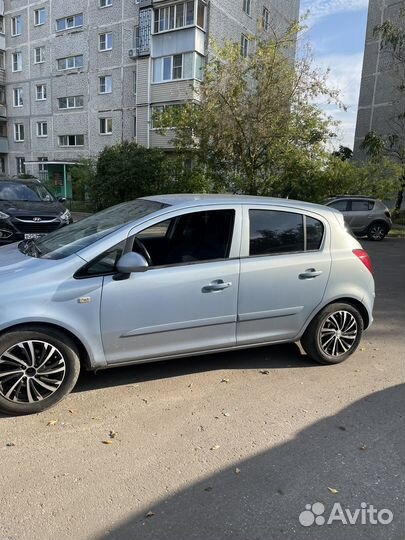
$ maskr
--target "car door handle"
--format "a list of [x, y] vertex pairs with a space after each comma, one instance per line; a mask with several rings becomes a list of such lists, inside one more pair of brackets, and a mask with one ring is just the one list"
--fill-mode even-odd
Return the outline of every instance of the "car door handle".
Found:
[[206, 293], [209, 292], [216, 292], [221, 291], [228, 288], [232, 286], [232, 282], [225, 282], [222, 280], [216, 280], [202, 288], [202, 292]]
[[315, 271], [317, 270], [313, 268], [309, 268], [311, 269], [307, 269], [304, 273], [299, 274], [299, 279], [303, 280], [316, 278], [317, 277], [323, 274], [323, 272], [321, 271]]

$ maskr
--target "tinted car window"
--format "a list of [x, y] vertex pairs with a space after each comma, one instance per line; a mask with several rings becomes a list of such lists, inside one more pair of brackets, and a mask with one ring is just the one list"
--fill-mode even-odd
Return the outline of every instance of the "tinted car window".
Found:
[[0, 201], [19, 201], [42, 202], [49, 202], [55, 200], [53, 196], [43, 185], [34, 183], [30, 184], [21, 184], [9, 182], [0, 182]]
[[[235, 210], [214, 210], [210, 211], [195, 212], [176, 217], [171, 220], [167, 220], [142, 231], [135, 236], [147, 250], [152, 260], [152, 266], [163, 266], [228, 258], [231, 246], [235, 214]], [[135, 242], [134, 251], [142, 252]]]
[[353, 200], [351, 204], [351, 211], [367, 211], [372, 210], [374, 206], [374, 202], [365, 200]]
[[304, 250], [303, 215], [299, 214], [286, 212], [266, 210], [249, 210], [250, 222], [250, 255], [259, 255], [300, 252]]
[[343, 212], [347, 210], [347, 207], [348, 201], [344, 200], [345, 201], [341, 200], [343, 201], [338, 201], [330, 203], [328, 206], [329, 206]]
[[319, 220], [306, 216], [306, 227], [307, 243], [306, 250], [319, 250], [321, 246], [324, 233], [324, 226]]
[[75, 277], [80, 278], [85, 277], [89, 277], [112, 274], [116, 272], [116, 265], [123, 253], [126, 241], [123, 241], [84, 266], [77, 272]]

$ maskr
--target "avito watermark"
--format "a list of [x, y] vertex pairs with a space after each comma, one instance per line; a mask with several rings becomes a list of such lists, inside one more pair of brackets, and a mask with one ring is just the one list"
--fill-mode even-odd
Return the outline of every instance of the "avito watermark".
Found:
[[333, 504], [331, 511], [327, 514], [325, 505], [319, 501], [313, 504], [305, 504], [305, 510], [299, 515], [299, 521], [303, 526], [308, 527], [315, 525], [319, 526], [328, 525], [335, 523], [340, 523], [343, 525], [388, 525], [393, 521], [394, 515], [392, 511], [385, 508], [380, 510], [369, 504], [362, 502], [359, 508], [352, 510], [348, 508], [342, 507], [341, 503], [337, 502]]

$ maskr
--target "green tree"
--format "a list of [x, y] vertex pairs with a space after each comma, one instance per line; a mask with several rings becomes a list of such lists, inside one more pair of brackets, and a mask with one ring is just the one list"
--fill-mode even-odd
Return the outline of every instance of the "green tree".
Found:
[[400, 14], [400, 20], [396, 22], [388, 20], [374, 28], [374, 36], [380, 40], [381, 51], [393, 73], [396, 86], [396, 93], [397, 97], [392, 104], [393, 111], [391, 117], [387, 119], [388, 134], [379, 134], [374, 131], [369, 132], [362, 143], [362, 147], [374, 161], [378, 161], [385, 155], [400, 165], [399, 172], [399, 187], [396, 200], [395, 209], [399, 211], [403, 202], [405, 186], [405, 7]]
[[304, 164], [312, 168], [311, 161], [326, 156], [325, 143], [332, 135], [334, 124], [314, 105], [314, 101], [322, 97], [339, 103], [338, 94], [328, 88], [325, 75], [313, 68], [309, 56], [295, 61], [287, 54], [295, 45], [296, 34], [299, 29], [296, 24], [281, 38], [274, 37], [269, 41], [258, 40], [251, 55], [245, 58], [241, 56], [239, 44], [228, 43], [219, 48], [214, 45], [214, 54], [206, 64], [204, 78], [199, 90], [200, 104], [186, 104], [182, 109], [167, 108], [160, 118], [162, 128], [176, 126], [174, 142], [178, 152], [191, 157], [198, 171], [208, 176], [213, 189], [217, 191], [241, 192], [254, 195], [270, 195], [280, 193], [280, 179], [291, 171], [291, 160], [297, 161], [297, 170], [301, 170]]

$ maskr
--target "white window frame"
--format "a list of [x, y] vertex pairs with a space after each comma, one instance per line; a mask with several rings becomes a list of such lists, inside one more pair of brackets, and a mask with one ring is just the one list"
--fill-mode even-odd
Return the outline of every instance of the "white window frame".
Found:
[[[58, 146], [61, 147], [80, 147], [84, 146], [84, 135], [82, 134], [77, 134], [75, 135], [59, 135], [58, 138]], [[83, 141], [81, 144], [77, 144], [77, 137], [83, 137]], [[69, 138], [72, 138], [70, 137], [74, 137], [75, 144], [69, 144]], [[67, 138], [67, 144], [61, 144], [61, 140], [64, 138]]]
[[[203, 80], [198, 77], [197, 71], [197, 61], [198, 57], [205, 58], [194, 51], [179, 54], [156, 58], [153, 61], [152, 80], [153, 84], [159, 84], [171, 82], [176, 82], [182, 80]], [[174, 78], [174, 56], [182, 56], [181, 71], [181, 78]], [[192, 59], [192, 72], [191, 77], [185, 77], [186, 56], [191, 55]], [[171, 79], [164, 79], [164, 72], [165, 60], [170, 60], [170, 67]], [[160, 73], [155, 81], [156, 67], [157, 64], [159, 69], [159, 62], [160, 64], [160, 69], [157, 70], [161, 72]]]
[[[84, 106], [84, 96], [82, 95], [76, 95], [74, 96], [63, 96], [58, 98], [58, 109], [61, 110], [82, 109]], [[61, 100], [66, 100], [66, 107], [61, 107], [60, 104]], [[77, 105], [78, 98], [81, 98], [81, 104]], [[73, 106], [69, 104], [69, 100], [73, 100]]]
[[[48, 137], [48, 122], [44, 121], [38, 121], [36, 125], [36, 134], [38, 138], [44, 138]], [[44, 126], [46, 126], [45, 129], [46, 133], [44, 133]]]
[[[42, 7], [44, 8], [39, 8], [34, 10], [34, 26], [40, 26], [45, 24], [46, 22], [46, 8]], [[43, 18], [42, 16], [43, 14]]]
[[22, 71], [23, 67], [23, 60], [22, 53], [21, 51], [17, 51], [13, 53], [12, 54], [12, 72], [18, 72]]
[[263, 30], [267, 32], [270, 30], [270, 10], [265, 6], [263, 7], [262, 22]]
[[243, 0], [243, 4], [242, 8], [245, 13], [249, 16], [251, 16], [252, 0]]
[[102, 117], [104, 118], [99, 118], [99, 134], [103, 136], [107, 136], [112, 135], [113, 131], [113, 118], [111, 117]]
[[[46, 101], [47, 99], [47, 88], [46, 84], [42, 84], [37, 84], [35, 88], [35, 100], [38, 101]], [[43, 97], [38, 97], [40, 95]]]
[[104, 8], [111, 7], [112, 5], [112, 0], [99, 0], [99, 6], [100, 8]]
[[23, 107], [23, 88], [21, 87], [16, 87], [18, 88], [13, 88], [13, 106], [14, 108], [18, 108]]
[[242, 32], [241, 37], [240, 48], [240, 52], [242, 57], [245, 58], [249, 55], [249, 42], [250, 44], [248, 37], [244, 34]]
[[[45, 46], [34, 47], [34, 64], [41, 64], [45, 62]], [[39, 58], [38, 60], [37, 53], [38, 51], [39, 53]]]
[[[159, 109], [161, 113], [165, 113], [164, 112], [166, 108], [175, 107], [184, 107], [184, 103], [163, 103], [165, 104], [152, 105], [151, 108], [151, 129], [155, 131], [161, 129], [161, 127], [159, 126], [154, 126], [154, 120], [155, 112]], [[165, 127], [165, 129], [175, 129], [175, 127]]]
[[16, 15], [11, 18], [11, 36], [14, 37], [18, 36], [22, 34], [22, 15]]
[[[157, 7], [153, 10], [152, 34], [158, 34], [177, 30], [181, 28], [188, 28], [196, 26], [204, 30], [206, 22], [206, 3], [201, 0], [184, 0], [176, 4], [172, 4], [167, 6]], [[198, 20], [198, 10], [199, 4], [205, 5], [204, 22], [204, 28], [197, 24]], [[193, 9], [193, 18], [192, 22], [187, 23], [187, 4], [192, 1], [194, 2]], [[183, 11], [182, 16], [182, 23], [178, 24], [178, 14], [177, 12], [181, 5]]]
[[[103, 52], [110, 51], [113, 49], [113, 32], [104, 32], [99, 34], [99, 48], [99, 52]], [[104, 42], [104, 48], [102, 45], [102, 39]]]
[[[73, 69], [82, 69], [84, 65], [84, 55], [82, 54], [77, 54], [79, 55], [75, 55], [61, 58], [57, 59], [57, 70], [60, 71], [65, 71]], [[78, 58], [82, 58], [81, 65], [77, 66], [76, 63]], [[65, 67], [61, 68], [59, 63], [63, 61], [65, 63]], [[69, 62], [70, 60], [74, 60], [71, 66], [69, 66]]]
[[0, 68], [2, 69], [6, 69], [6, 52], [4, 50], [0, 50]]
[[[111, 94], [113, 91], [113, 80], [112, 75], [102, 75], [104, 76], [99, 76], [98, 88], [98, 92], [100, 95]], [[107, 86], [106, 82], [108, 80], [110, 81], [110, 85], [109, 90], [107, 89], [108, 85]], [[102, 80], [104, 80], [104, 91], [101, 89], [102, 85]]]
[[[64, 17], [56, 20], [56, 32], [61, 32], [78, 28], [82, 28], [84, 24], [84, 17], [83, 13], [78, 13], [73, 15]], [[63, 28], [58, 28], [59, 22], [63, 22]], [[81, 18], [78, 23], [77, 20], [78, 18]], [[69, 22], [72, 21], [72, 23]]]
[[23, 123], [15, 123], [14, 126], [14, 142], [24, 142], [25, 138], [25, 128]]
[[16, 157], [16, 164], [17, 174], [25, 174], [25, 159], [26, 158], [18, 156], [20, 157]]

